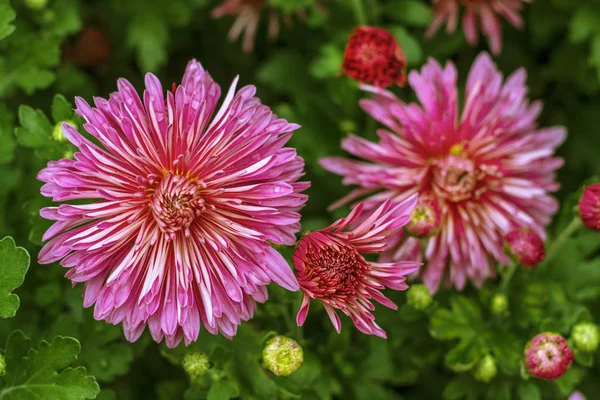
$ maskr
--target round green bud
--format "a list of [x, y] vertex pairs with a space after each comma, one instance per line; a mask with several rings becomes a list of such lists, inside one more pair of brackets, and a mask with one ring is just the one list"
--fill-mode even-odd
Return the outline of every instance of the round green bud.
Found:
[[6, 361], [3, 355], [1, 353], [0, 355], [0, 376], [1, 376], [5, 375], [6, 369], [6, 365], [7, 367]]
[[47, 5], [48, 4], [48, 0], [26, 0], [24, 1], [26, 5], [26, 6], [33, 10], [40, 10], [44, 9]]
[[487, 383], [495, 377], [497, 373], [497, 368], [495, 360], [492, 356], [488, 354], [479, 361], [473, 370], [473, 374], [476, 380], [482, 382]]
[[412, 307], [418, 310], [425, 310], [433, 301], [433, 299], [428, 288], [425, 284], [415, 284], [410, 287], [407, 292], [407, 303]]
[[211, 368], [209, 360], [206, 354], [201, 352], [193, 352], [185, 355], [182, 362], [182, 365], [187, 374], [189, 375], [192, 381], [195, 381], [202, 377]]
[[502, 293], [496, 293], [492, 298], [490, 306], [491, 310], [494, 314], [498, 315], [502, 314], [507, 311], [509, 303], [508, 304], [508, 299], [506, 295]]
[[339, 128], [342, 132], [346, 133], [350, 132], [354, 132], [358, 129], [354, 121], [350, 120], [342, 120], [339, 124]]
[[77, 129], [77, 125], [72, 121], [70, 120], [67, 120], [56, 123], [52, 132], [52, 138], [56, 141], [62, 143], [67, 141], [67, 140], [64, 134], [62, 126], [63, 122], [65, 122]]
[[295, 372], [302, 364], [304, 360], [303, 349], [295, 340], [282, 336], [275, 336], [267, 341], [262, 353], [263, 363], [266, 368], [278, 376], [288, 376]]
[[578, 349], [585, 352], [593, 352], [599, 348], [600, 342], [600, 331], [597, 325], [593, 323], [589, 322], [583, 322], [574, 326], [572, 332], [572, 337], [573, 341]]

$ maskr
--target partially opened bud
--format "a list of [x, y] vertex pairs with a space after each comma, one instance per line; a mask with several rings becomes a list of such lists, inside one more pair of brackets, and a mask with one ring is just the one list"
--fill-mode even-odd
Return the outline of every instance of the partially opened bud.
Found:
[[263, 350], [263, 365], [277, 376], [288, 376], [295, 372], [302, 364], [304, 360], [302, 347], [294, 340], [283, 336], [275, 336], [267, 342]]
[[583, 322], [574, 326], [572, 332], [572, 338], [577, 348], [585, 352], [593, 352], [597, 350], [600, 344], [600, 332], [597, 325], [593, 323], [589, 322]]
[[544, 380], [554, 380], [559, 378], [566, 373], [575, 356], [570, 349], [566, 340], [560, 334], [554, 333], [547, 332], [536, 335], [526, 346], [524, 354], [525, 358], [525, 365], [528, 371], [531, 375]]
[[418, 310], [424, 310], [432, 303], [433, 299], [431, 295], [428, 287], [424, 284], [415, 284], [410, 287], [407, 292], [407, 304], [414, 308]]
[[473, 374], [476, 379], [481, 382], [487, 383], [495, 377], [497, 373], [497, 368], [495, 360], [492, 356], [488, 354], [478, 362], [473, 371]]
[[421, 196], [411, 214], [411, 220], [404, 228], [407, 234], [414, 237], [423, 238], [436, 235], [440, 230], [442, 215], [442, 210], [437, 200], [433, 197]]
[[544, 244], [540, 236], [532, 230], [525, 228], [520, 228], [510, 232], [505, 238], [505, 250], [522, 265], [526, 267], [536, 267], [545, 257], [545, 251]]
[[586, 187], [580, 200], [579, 205], [579, 210], [582, 221], [587, 228], [595, 230], [600, 230], [600, 182]]
[[185, 355], [182, 364], [183, 368], [190, 377], [192, 381], [196, 381], [200, 378], [211, 368], [210, 363], [206, 354], [201, 352], [193, 352]]

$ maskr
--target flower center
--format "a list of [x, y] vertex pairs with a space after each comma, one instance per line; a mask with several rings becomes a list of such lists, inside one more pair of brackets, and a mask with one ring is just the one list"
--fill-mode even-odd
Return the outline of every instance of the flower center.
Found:
[[449, 154], [443, 158], [436, 160], [433, 164], [433, 178], [432, 185], [433, 189], [438, 196], [453, 202], [457, 202], [468, 199], [472, 196], [477, 182], [477, 171], [474, 163], [470, 160], [454, 154]]
[[362, 282], [362, 278], [369, 268], [368, 264], [364, 258], [354, 247], [338, 243], [334, 245], [320, 246], [317, 248], [310, 246], [307, 251], [304, 261], [305, 267], [305, 273], [319, 288], [313, 292], [319, 293], [321, 298], [345, 298], [356, 294], [358, 288]]
[[159, 183], [151, 197], [150, 205], [152, 209], [153, 215], [160, 229], [171, 237], [175, 237], [175, 233], [183, 229], [186, 235], [189, 235], [189, 228], [195, 218], [201, 214], [205, 207], [204, 200], [200, 195], [198, 191], [198, 185], [191, 182], [183, 176], [169, 173]]

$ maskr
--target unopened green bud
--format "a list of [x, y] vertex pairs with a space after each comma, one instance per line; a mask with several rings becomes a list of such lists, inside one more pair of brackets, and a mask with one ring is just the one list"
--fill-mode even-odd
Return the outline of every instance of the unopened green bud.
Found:
[[487, 383], [495, 377], [497, 373], [497, 368], [495, 360], [492, 356], [488, 354], [478, 362], [473, 371], [473, 374], [476, 379], [481, 382]]
[[185, 355], [182, 364], [183, 368], [190, 377], [192, 381], [195, 381], [202, 377], [210, 368], [210, 363], [208, 358], [206, 354], [201, 352], [193, 352]]
[[0, 355], [0, 376], [1, 376], [5, 375], [6, 369], [6, 365], [7, 367], [6, 361], [3, 355], [1, 353]]
[[56, 141], [62, 143], [67, 141], [67, 140], [64, 134], [62, 126], [63, 122], [67, 123], [77, 129], [77, 125], [72, 121], [70, 120], [66, 120], [56, 123], [52, 132], [52, 138]]
[[576, 347], [582, 351], [587, 352], [593, 352], [599, 348], [600, 342], [600, 332], [597, 325], [593, 323], [589, 322], [583, 322], [574, 326], [572, 333], [572, 337]]
[[25, 0], [25, 2], [26, 6], [33, 10], [40, 10], [44, 9], [47, 5], [48, 4], [48, 0]]
[[339, 128], [342, 132], [346, 133], [350, 132], [354, 132], [358, 129], [354, 121], [350, 120], [342, 120], [339, 124]]
[[497, 315], [503, 314], [508, 308], [508, 299], [506, 295], [502, 293], [496, 293], [492, 298], [490, 307], [492, 312]]
[[431, 305], [433, 299], [428, 288], [425, 284], [415, 284], [410, 287], [407, 292], [407, 303], [412, 307], [418, 310], [424, 310]]
[[302, 364], [304, 360], [303, 351], [302, 347], [294, 340], [283, 336], [275, 336], [268, 341], [265, 346], [262, 354], [264, 366], [273, 373], [278, 376], [288, 376], [295, 372]]

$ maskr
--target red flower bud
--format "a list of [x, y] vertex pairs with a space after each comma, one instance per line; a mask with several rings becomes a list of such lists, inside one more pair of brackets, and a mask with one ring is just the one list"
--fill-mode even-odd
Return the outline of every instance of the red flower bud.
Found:
[[526, 346], [525, 351], [525, 364], [527, 369], [530, 374], [538, 378], [546, 380], [554, 380], [559, 378], [565, 374], [575, 357], [564, 338], [560, 334], [547, 332], [536, 335]]
[[533, 231], [527, 228], [520, 228], [510, 232], [505, 238], [505, 247], [506, 251], [520, 262], [524, 267], [536, 267], [545, 257], [545, 251], [544, 244], [540, 236]]
[[600, 183], [596, 183], [585, 188], [579, 204], [579, 211], [584, 225], [588, 228], [596, 230], [600, 230]]

